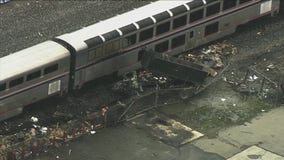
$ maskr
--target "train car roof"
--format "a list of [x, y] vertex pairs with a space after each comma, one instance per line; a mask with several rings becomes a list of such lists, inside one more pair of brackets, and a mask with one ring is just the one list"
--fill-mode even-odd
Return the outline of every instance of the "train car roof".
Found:
[[192, 2], [195, 0], [176, 0], [172, 1], [166, 0], [160, 0], [162, 1], [153, 2], [149, 4], [114, 17], [108, 19], [89, 26], [81, 29], [74, 32], [65, 34], [58, 37], [57, 38], [61, 39], [67, 42], [73, 46], [77, 51], [87, 48], [87, 46], [84, 42], [84, 41], [94, 37], [103, 35], [103, 34], [107, 33], [136, 22], [143, 20], [147, 18], [151, 18], [153, 16], [179, 6], [185, 5], [190, 2]]
[[36, 45], [25, 49], [4, 57], [0, 58], [0, 81], [6, 80], [6, 79], [17, 76], [28, 71], [30, 71], [45, 65], [59, 60], [62, 58], [69, 56], [69, 51], [65, 48], [57, 43], [52, 41], [46, 41], [44, 42]]

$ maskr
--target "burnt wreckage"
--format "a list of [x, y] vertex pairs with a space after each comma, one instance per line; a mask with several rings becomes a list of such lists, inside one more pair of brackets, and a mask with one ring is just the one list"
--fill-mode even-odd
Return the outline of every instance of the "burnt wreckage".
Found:
[[81, 88], [85, 83], [103, 76], [112, 74], [121, 75], [127, 72], [141, 68], [141, 51], [145, 48], [152, 50], [161, 54], [175, 55], [220, 38], [235, 32], [236, 28], [240, 25], [248, 22], [256, 18], [268, 15], [273, 15], [279, 12], [279, 0], [189, 0], [183, 1], [158, 1], [89, 26], [76, 31], [59, 36], [55, 38], [6, 56], [0, 59], [0, 120], [4, 120], [22, 113], [24, 107], [30, 104], [55, 95], [63, 95], [75, 89]]

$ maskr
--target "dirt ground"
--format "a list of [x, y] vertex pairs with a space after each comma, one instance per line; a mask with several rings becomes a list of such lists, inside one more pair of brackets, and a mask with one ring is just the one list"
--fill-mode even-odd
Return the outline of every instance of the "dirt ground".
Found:
[[[184, 103], [166, 106], [153, 111], [165, 115], [182, 123], [204, 134], [205, 136], [189, 144], [178, 146], [169, 145], [161, 141], [148, 130], [142, 129], [131, 122], [115, 127], [99, 130], [94, 135], [84, 136], [57, 149], [53, 149], [37, 158], [42, 160], [61, 159], [103, 159], [107, 160], [122, 159], [144, 160], [157, 159], [195, 160], [212, 159], [225, 159], [253, 144], [259, 144], [266, 149], [283, 156], [283, 150], [279, 149], [283, 141], [277, 137], [281, 136], [281, 131], [275, 131], [274, 138], [263, 141], [257, 129], [245, 130], [245, 132], [252, 133], [253, 137], [259, 137], [252, 141], [242, 140], [243, 127], [251, 125], [261, 129], [263, 124], [269, 125], [273, 128], [264, 128], [264, 130], [274, 130], [278, 127], [273, 119], [271, 123], [257, 121], [253, 118], [271, 120], [276, 113], [282, 113], [281, 107], [281, 97], [275, 98], [276, 93], [265, 95], [241, 93], [228, 81], [240, 82], [244, 76], [248, 67], [253, 67], [275, 81], [282, 80], [283, 71], [284, 25], [284, 13], [272, 18], [268, 17], [255, 21], [239, 28], [236, 33], [214, 43], [225, 43], [235, 45], [240, 52], [230, 60], [232, 67], [224, 75], [223, 79], [217, 82], [198, 95], [188, 100]], [[106, 2], [89, 1], [83, 4], [78, 2], [53, 2], [49, 3], [41, 1], [34, 3], [16, 1], [1, 7], [1, 20], [4, 25], [0, 29], [1, 37], [8, 37], [0, 40], [0, 52], [2, 56], [61, 34], [95, 22], [99, 19], [103, 19], [116, 13], [120, 13], [135, 6], [144, 4], [147, 2], [120, 2], [116, 4]], [[33, 105], [26, 110], [25, 114], [1, 124], [3, 126], [19, 124], [24, 120], [29, 121], [30, 115], [47, 118], [57, 110], [73, 113], [82, 113], [76, 116], [83, 115], [82, 111], [94, 110], [102, 104], [109, 101], [115, 101], [118, 97], [114, 96], [111, 91], [106, 89], [114, 80], [110, 79], [108, 82], [100, 80], [88, 85], [82, 90], [66, 97], [53, 98]], [[34, 25], [27, 25], [32, 22], [34, 24], [41, 19], [46, 16], [46, 24]], [[98, 4], [101, 10], [96, 10], [97, 14], [93, 16], [85, 15], [96, 8]], [[24, 15], [31, 18], [13, 16], [17, 19], [6, 18], [13, 15]], [[272, 87], [266, 84], [264, 88], [269, 94]], [[47, 12], [53, 6], [56, 12]], [[68, 10], [62, 12], [60, 11], [68, 5]], [[278, 139], [280, 144], [270, 144]], [[108, 9], [109, 4], [116, 8]], [[33, 12], [27, 12], [25, 6]], [[260, 84], [260, 78], [254, 82]], [[50, 108], [47, 110], [41, 109], [41, 107]], [[82, 23], [77, 21], [85, 19]], [[2, 134], [5, 129], [1, 129]], [[39, 18], [38, 13], [42, 14]]]
[[[273, 152], [283, 156], [283, 152], [277, 148], [281, 147], [281, 142], [273, 145], [272, 142], [279, 138], [272, 138], [266, 141], [262, 139], [259, 133], [269, 129], [264, 126], [263, 131], [260, 129], [262, 124], [267, 124], [267, 122], [259, 123], [255, 124], [256, 119], [270, 120], [273, 115], [273, 111], [281, 105], [281, 97], [275, 98], [275, 94], [268, 96], [256, 94], [239, 93], [227, 80], [232, 80], [236, 82], [240, 82], [244, 76], [248, 67], [253, 67], [276, 82], [283, 79], [281, 77], [283, 69], [283, 53], [282, 55], [284, 41], [283, 36], [284, 18], [282, 13], [279, 16], [272, 18], [267, 17], [256, 21], [247, 25], [240, 27], [236, 33], [221, 40], [213, 43], [225, 43], [232, 44], [238, 48], [239, 54], [230, 60], [232, 66], [229, 71], [224, 74], [224, 78], [208, 88], [203, 92], [184, 103], [180, 104], [165, 106], [155, 111], [177, 120], [206, 135], [205, 137], [186, 145], [179, 146], [163, 145], [168, 144], [160, 141], [158, 137], [152, 134], [150, 130], [143, 130], [138, 126], [130, 122], [116, 128], [107, 129], [102, 131], [104, 136], [99, 131], [97, 137], [106, 136], [105, 141], [115, 141], [112, 145], [104, 144], [106, 142], [101, 142], [97, 145], [93, 144], [86, 144], [85, 140], [78, 142], [74, 142], [72, 146], [74, 159], [84, 156], [88, 157], [97, 156], [103, 159], [178, 159], [183, 160], [192, 159], [196, 160], [200, 159], [221, 159], [228, 158], [241, 151], [251, 145], [260, 145]], [[242, 140], [242, 136], [237, 134], [232, 134], [237, 130], [242, 133], [243, 130], [237, 127], [246, 126], [250, 124], [258, 126], [257, 129], [251, 129], [254, 131], [244, 131], [246, 134], [251, 132], [253, 137], [260, 137], [250, 141]], [[121, 140], [114, 134], [124, 129], [122, 138], [126, 136], [128, 140], [134, 142], [127, 144], [129, 147], [123, 147], [121, 143], [116, 144], [115, 142]], [[95, 154], [90, 155], [88, 151], [90, 146], [96, 146]], [[87, 153], [79, 153], [75, 151], [78, 146], [83, 147]], [[274, 137], [281, 136], [280, 131], [274, 131]], [[61, 154], [67, 160], [69, 155], [64, 156], [59, 152], [54, 152], [53, 156]], [[279, 127], [279, 124], [272, 125], [270, 124], [274, 130]], [[264, 88], [272, 90], [268, 83]], [[139, 135], [139, 138], [132, 139], [130, 137]], [[139, 142], [141, 139], [146, 144], [141, 145]], [[153, 148], [156, 144], [162, 145], [157, 148]], [[135, 149], [138, 144], [142, 146]], [[134, 136], [131, 131], [136, 131]], [[45, 159], [48, 157], [44, 156], [41, 158]], [[112, 133], [107, 133], [108, 129]], [[105, 153], [109, 151], [113, 154]], [[143, 137], [145, 133], [147, 138]], [[230, 135], [234, 135], [233, 139]], [[268, 67], [272, 65], [275, 67]], [[166, 149], [161, 148], [166, 147]]]

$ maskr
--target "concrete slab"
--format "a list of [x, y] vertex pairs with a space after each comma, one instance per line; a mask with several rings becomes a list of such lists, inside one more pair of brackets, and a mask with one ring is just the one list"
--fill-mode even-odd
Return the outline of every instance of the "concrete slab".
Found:
[[133, 120], [131, 122], [133, 125], [144, 129], [152, 135], [157, 138], [161, 141], [169, 145], [177, 147], [178, 146], [186, 144], [203, 136], [203, 134], [181, 123], [162, 114], [155, 112], [154, 114], [154, 111], [151, 115], [147, 114]]
[[284, 157], [277, 155], [269, 151], [268, 151], [256, 146], [252, 146], [247, 149], [228, 159], [226, 160], [253, 160], [251, 159], [258, 160], [284, 160]]
[[237, 146], [231, 144], [224, 141], [222, 141], [218, 139], [210, 139], [206, 136], [190, 143], [197, 147], [205, 151], [218, 154], [223, 157], [227, 157], [226, 158], [233, 156], [236, 152], [237, 153], [241, 151]]
[[240, 152], [245, 148], [256, 145], [264, 149], [272, 152], [281, 156], [284, 156], [284, 139], [283, 134], [284, 130], [283, 125], [284, 127], [284, 107], [280, 107], [267, 112], [265, 112], [261, 115], [255, 118], [250, 122], [246, 122], [244, 125], [236, 126], [219, 131], [218, 137], [210, 139], [206, 137], [193, 142], [196, 147], [200, 148], [205, 151], [215, 153], [227, 158], [231, 157], [236, 154]]
[[284, 131], [284, 119], [283, 115], [284, 113], [284, 107], [280, 107], [267, 112], [265, 112], [261, 115], [252, 120], [250, 123], [246, 123], [243, 125], [230, 128], [219, 132], [219, 139], [225, 140], [229, 143], [233, 144], [241, 148], [245, 148], [245, 146], [249, 146], [256, 145], [260, 147], [273, 152], [282, 156], [284, 156], [284, 139], [283, 135]]

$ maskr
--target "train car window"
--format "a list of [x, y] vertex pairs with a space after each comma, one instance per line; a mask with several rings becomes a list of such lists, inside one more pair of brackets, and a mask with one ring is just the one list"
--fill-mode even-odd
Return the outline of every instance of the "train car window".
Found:
[[156, 45], [155, 46], [155, 51], [159, 53], [161, 53], [166, 52], [169, 48], [169, 41], [168, 40], [163, 42], [162, 42]]
[[143, 31], [140, 32], [139, 41], [139, 42], [149, 39], [153, 37], [153, 28], [148, 28], [150, 29], [147, 29]]
[[191, 23], [201, 19], [203, 18], [203, 9], [200, 9], [191, 13], [190, 14], [190, 18], [189, 22]]
[[237, 4], [237, 0], [224, 0], [223, 3], [223, 10], [225, 10], [235, 7]]
[[170, 21], [166, 22], [163, 23], [158, 25], [156, 31], [156, 35], [158, 35], [168, 32], [170, 29]]
[[131, 34], [133, 35], [126, 36], [122, 41], [122, 45], [123, 47], [127, 47], [135, 44], [136, 42], [137, 35], [135, 34]]
[[104, 50], [105, 48], [105, 54], [110, 54], [111, 53], [113, 49], [112, 48], [112, 42], [105, 44]]
[[207, 25], [205, 28], [205, 36], [207, 36], [214, 33], [218, 32], [219, 28], [219, 22], [215, 22], [215, 23]]
[[185, 35], [181, 35], [179, 36], [178, 36], [172, 39], [171, 49], [172, 47], [172, 49], [183, 45], [185, 44]]
[[6, 90], [6, 83], [0, 83], [0, 92]]
[[211, 5], [207, 7], [206, 15], [207, 17], [218, 13], [220, 12], [220, 3], [216, 3], [216, 4]]
[[41, 75], [41, 71], [39, 70], [40, 71], [36, 71], [32, 73], [27, 75], [27, 79], [25, 80], [29, 81], [40, 77]]
[[58, 70], [58, 64], [56, 64], [51, 66], [50, 66], [44, 69], [44, 75], [54, 72]]
[[98, 57], [102, 56], [103, 54], [103, 50], [102, 46], [98, 47], [97, 47], [95, 51], [95, 56]]
[[190, 31], [190, 33], [189, 37], [192, 38], [194, 37], [194, 31]]
[[113, 50], [114, 52], [118, 52], [120, 50], [120, 46], [119, 42], [121, 41], [118, 40], [116, 40], [112, 42], [113, 44]]
[[173, 29], [179, 28], [180, 27], [186, 25], [187, 21], [187, 15], [185, 15], [174, 19], [173, 22]]
[[93, 60], [94, 59], [96, 54], [95, 49], [90, 49], [88, 53], [88, 60]]
[[239, 4], [245, 3], [250, 1], [252, 0], [239, 0]]
[[16, 86], [23, 83], [24, 79], [25, 78], [21, 77], [10, 81], [9, 86], [9, 88]]
[[105, 52], [106, 54], [110, 54], [119, 50], [119, 40], [118, 40], [111, 42], [105, 45]]

